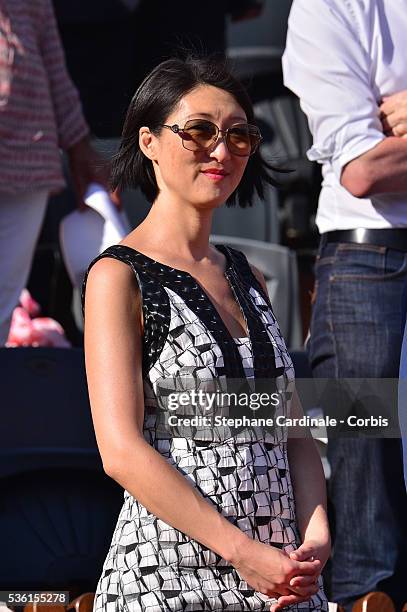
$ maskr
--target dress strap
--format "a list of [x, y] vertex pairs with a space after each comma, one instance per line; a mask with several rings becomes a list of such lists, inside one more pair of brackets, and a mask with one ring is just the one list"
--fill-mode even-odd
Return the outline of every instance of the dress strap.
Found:
[[270, 298], [261, 285], [253, 271], [249, 262], [246, 256], [243, 252], [228, 245], [223, 245], [223, 248], [227, 250], [232, 261], [234, 270], [236, 274], [248, 292], [252, 286], [260, 293], [270, 307], [271, 308]]

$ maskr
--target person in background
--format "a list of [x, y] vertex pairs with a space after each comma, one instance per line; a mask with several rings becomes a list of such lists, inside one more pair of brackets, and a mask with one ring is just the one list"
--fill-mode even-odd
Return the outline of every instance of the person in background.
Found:
[[66, 151], [80, 210], [86, 208], [83, 199], [87, 185], [93, 180], [106, 185], [105, 170], [90, 145], [88, 125], [84, 119], [78, 94], [67, 73], [51, 0], [39, 0], [33, 4], [26, 0], [0, 0], [0, 346], [4, 345], [7, 339], [12, 313], [27, 280], [36, 243], [44, 216], [49, 195], [62, 189], [65, 184], [62, 173], [60, 149]]
[[407, 392], [406, 394], [407, 386], [407, 282], [404, 289], [402, 302], [403, 322], [404, 335], [401, 354], [400, 369], [400, 382], [399, 389], [399, 420], [402, 439], [403, 449], [404, 478], [407, 491]]
[[[406, 116], [407, 61], [404, 49], [407, 24], [407, 1], [371, 0], [348, 2], [341, 0], [294, 0], [289, 18], [287, 44], [283, 59], [284, 82], [299, 97], [313, 136], [313, 145], [308, 154], [309, 159], [322, 164], [323, 180], [316, 221], [321, 235], [315, 270], [316, 280], [310, 334], [309, 353], [314, 376], [331, 379], [352, 378], [398, 378], [402, 333], [401, 295], [407, 278], [407, 161]], [[348, 438], [329, 439], [328, 455], [332, 470], [330, 489], [336, 528], [332, 561], [332, 597], [349, 611], [357, 598], [372, 590], [385, 591], [400, 608], [406, 597], [405, 580], [407, 573], [405, 550], [407, 505], [402, 473], [400, 439]]]

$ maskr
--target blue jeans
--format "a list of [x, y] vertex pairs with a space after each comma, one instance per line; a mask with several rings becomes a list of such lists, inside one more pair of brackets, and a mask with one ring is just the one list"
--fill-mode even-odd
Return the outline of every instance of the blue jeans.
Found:
[[407, 491], [407, 393], [406, 395], [407, 387], [407, 283], [406, 283], [403, 294], [402, 307], [402, 319], [404, 323], [404, 332], [402, 348], [401, 352], [400, 371], [399, 402], [398, 406], [399, 412], [399, 420], [403, 446], [404, 477], [406, 489]]
[[[308, 349], [314, 378], [398, 378], [402, 337], [401, 304], [402, 291], [407, 278], [407, 253], [379, 246], [344, 243], [327, 243], [322, 236], [315, 267], [316, 283]], [[372, 590], [381, 590], [388, 593], [400, 608], [406, 597], [407, 502], [402, 473], [401, 443], [399, 439], [353, 438], [329, 439], [328, 456], [331, 467], [331, 476], [328, 489], [333, 515], [334, 542], [332, 560], [331, 597], [349, 612], [355, 600]]]

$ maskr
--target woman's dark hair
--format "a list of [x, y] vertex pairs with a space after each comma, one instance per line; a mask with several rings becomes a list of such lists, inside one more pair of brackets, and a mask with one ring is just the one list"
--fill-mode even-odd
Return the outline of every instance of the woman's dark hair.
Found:
[[[146, 157], [139, 148], [139, 128], [147, 125], [151, 132], [158, 136], [164, 123], [182, 97], [200, 85], [211, 85], [230, 93], [245, 112], [249, 123], [254, 123], [254, 114], [252, 104], [244, 87], [231, 73], [225, 60], [218, 57], [208, 57], [202, 58], [189, 56], [185, 59], [172, 58], [156, 66], [140, 85], [130, 103], [125, 120], [120, 147], [113, 160], [111, 184], [113, 189], [140, 188], [150, 203], [155, 200], [159, 192], [151, 160]], [[242, 207], [251, 206], [255, 190], [261, 199], [264, 193], [264, 187], [266, 183], [277, 185], [268, 172], [276, 169], [263, 159], [258, 149], [249, 159], [240, 184], [227, 200], [226, 205], [233, 206], [237, 203]]]

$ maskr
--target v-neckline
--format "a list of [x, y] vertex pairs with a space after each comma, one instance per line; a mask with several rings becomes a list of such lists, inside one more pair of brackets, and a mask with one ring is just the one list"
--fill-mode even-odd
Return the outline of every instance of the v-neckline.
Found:
[[235, 345], [235, 338], [240, 340], [243, 338], [252, 345], [252, 340], [250, 332], [249, 322], [234, 287], [231, 277], [235, 274], [233, 258], [227, 246], [222, 244], [212, 244], [216, 249], [225, 255], [226, 261], [226, 267], [223, 273], [229, 284], [233, 296], [243, 316], [246, 326], [247, 335], [236, 337], [232, 335], [230, 331], [208, 293], [197, 279], [190, 273], [185, 270], [181, 270], [152, 258], [144, 253], [125, 244], [117, 244], [112, 246], [125, 248], [139, 255], [149, 262], [149, 264], [159, 269], [164, 270], [173, 274], [175, 273], [178, 278], [181, 274], [187, 279], [198, 287], [201, 293], [210, 306], [213, 313], [224, 331], [227, 338]]
[[[155, 266], [167, 269], [168, 271], [183, 274], [191, 278], [197, 283], [197, 280], [191, 273], [185, 270], [179, 269], [159, 261], [136, 249], [125, 244], [117, 244], [111, 246], [120, 247], [124, 247], [137, 254], [141, 256]], [[232, 258], [228, 249], [225, 245], [221, 244], [212, 244], [216, 249], [224, 254], [226, 258], [226, 266], [224, 274], [233, 267], [233, 262]]]

